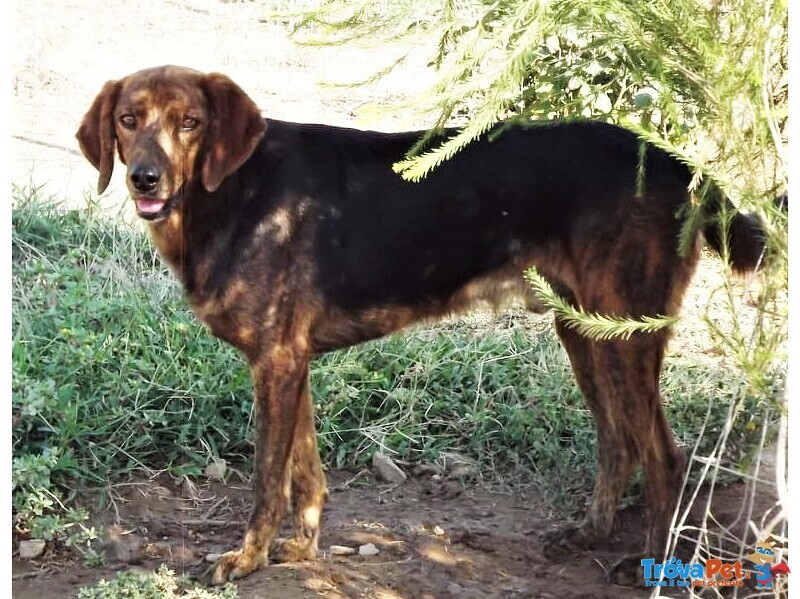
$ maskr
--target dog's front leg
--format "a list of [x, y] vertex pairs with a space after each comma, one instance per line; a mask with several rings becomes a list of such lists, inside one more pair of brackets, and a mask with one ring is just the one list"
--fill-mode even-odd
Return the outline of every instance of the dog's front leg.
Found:
[[293, 561], [312, 560], [317, 557], [318, 539], [322, 510], [328, 494], [323, 468], [320, 459], [317, 442], [312, 398], [307, 377], [301, 391], [291, 462], [291, 499], [293, 511], [293, 537], [286, 539], [275, 539], [270, 549], [273, 561]]
[[251, 363], [256, 419], [256, 446], [253, 483], [254, 505], [241, 548], [224, 554], [217, 563], [212, 578], [213, 584], [221, 584], [229, 580], [246, 576], [267, 563], [270, 544], [276, 533], [285, 514], [289, 499], [291, 470], [290, 461], [299, 405], [308, 375], [309, 356], [295, 347], [277, 344], [270, 352]]

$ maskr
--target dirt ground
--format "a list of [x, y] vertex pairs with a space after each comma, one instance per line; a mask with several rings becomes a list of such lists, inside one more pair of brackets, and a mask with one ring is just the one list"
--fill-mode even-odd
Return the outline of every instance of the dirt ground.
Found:
[[[648, 590], [619, 587], [606, 583], [605, 572], [620, 558], [637, 548], [644, 524], [641, 506], [621, 511], [618, 530], [608, 548], [552, 559], [547, 557], [539, 535], [562, 520], [547, 511], [534, 488], [521, 493], [493, 492], [490, 488], [424, 475], [393, 486], [345, 472], [333, 472], [330, 477], [331, 495], [326, 509], [320, 545], [320, 559], [312, 563], [272, 565], [237, 583], [241, 599], [280, 597], [289, 599], [338, 598], [417, 599], [546, 598], [622, 599], [648, 596]], [[113, 508], [97, 516], [117, 524], [104, 548], [109, 567], [97, 570], [60, 562], [56, 556], [29, 562], [14, 561], [13, 597], [20, 599], [73, 596], [77, 589], [113, 575], [115, 569], [153, 569], [166, 562], [175, 570], [203, 580], [208, 554], [217, 554], [237, 545], [251, 502], [246, 485], [213, 485], [174, 487], [149, 481], [118, 487]], [[376, 556], [330, 556], [330, 545], [356, 547], [371, 542], [380, 550]], [[735, 488], [719, 499], [723, 502], [735, 499]]]
[[[645, 525], [642, 505], [620, 510], [617, 529], [608, 547], [555, 558], [548, 556], [540, 535], [565, 521], [549, 510], [534, 488], [520, 488], [513, 492], [492, 490], [492, 486], [434, 474], [429, 469], [396, 486], [379, 482], [366, 472], [329, 472], [330, 495], [324, 518], [317, 562], [271, 565], [236, 583], [240, 599], [274, 598], [477, 599], [539, 598], [544, 599], [622, 599], [648, 597], [649, 590], [616, 586], [606, 582], [606, 572], [617, 560], [636, 551]], [[149, 571], [166, 562], [173, 570], [205, 583], [209, 564], [206, 558], [237, 546], [251, 503], [248, 485], [235, 482], [175, 485], [167, 479], [117, 485], [110, 506], [97, 512], [91, 522], [108, 525], [109, 539], [100, 547], [107, 557], [106, 568], [88, 568], [51, 553], [33, 561], [13, 561], [13, 598], [74, 597], [80, 587], [113, 577], [117, 570]], [[716, 493], [713, 510], [720, 523], [729, 524], [737, 518], [746, 488], [738, 483]], [[331, 544], [356, 548], [370, 542], [380, 550], [376, 556], [330, 556]], [[757, 511], [775, 501], [770, 493], [758, 493]]]

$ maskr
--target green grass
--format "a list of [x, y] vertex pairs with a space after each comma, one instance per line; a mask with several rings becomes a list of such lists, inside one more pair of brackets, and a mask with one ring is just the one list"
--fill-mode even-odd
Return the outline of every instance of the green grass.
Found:
[[[13, 213], [13, 312], [12, 379], [14, 508], [17, 527], [24, 530], [69, 508], [73, 491], [99, 487], [138, 471], [165, 469], [174, 475], [198, 475], [214, 456], [248, 465], [252, 451], [252, 401], [247, 367], [233, 349], [210, 336], [189, 311], [177, 286], [138, 228], [104, 218], [92, 207], [66, 211], [32, 191], [17, 191]], [[499, 320], [477, 329], [454, 320], [320, 357], [313, 363], [312, 380], [323, 461], [335, 467], [366, 465], [379, 445], [406, 460], [431, 460], [444, 450], [459, 451], [477, 459], [489, 475], [523, 474], [539, 483], [539, 488], [565, 510], [572, 511], [591, 490], [594, 444], [593, 426], [552, 327], [507, 326]], [[759, 437], [758, 398], [742, 393], [745, 379], [723, 367], [685, 357], [667, 362], [663, 382], [670, 420], [679, 439], [691, 449], [708, 413], [709, 429], [700, 450], [710, 451], [734, 396], [743, 401], [745, 417], [736, 420], [730, 461], [746, 458]]]

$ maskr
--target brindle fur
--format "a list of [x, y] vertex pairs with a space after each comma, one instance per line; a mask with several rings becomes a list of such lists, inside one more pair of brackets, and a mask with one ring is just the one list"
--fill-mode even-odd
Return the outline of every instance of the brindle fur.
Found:
[[[417, 184], [404, 181], [391, 170], [422, 133], [387, 134], [263, 119], [253, 101], [227, 77], [168, 66], [141, 71], [105, 85], [85, 117], [77, 135], [84, 154], [99, 171], [99, 191], [108, 186], [116, 149], [128, 170], [127, 183], [134, 201], [167, 201], [157, 214], [146, 214], [153, 243], [180, 280], [193, 310], [212, 332], [244, 352], [252, 373], [256, 419], [254, 505], [241, 548], [223, 555], [212, 575], [216, 583], [249, 574], [272, 558], [298, 560], [316, 557], [321, 511], [328, 494], [316, 442], [308, 368], [312, 355], [379, 337], [409, 324], [466, 309], [482, 298], [498, 304], [509, 294], [521, 294], [535, 307], [519, 273], [533, 265], [571, 302], [589, 311], [615, 315], [675, 314], [699, 256], [701, 234], [687, 256], [677, 253], [681, 209], [689, 202], [689, 171], [654, 146], [645, 151], [645, 191], [637, 193], [636, 176], [640, 144], [632, 133], [598, 122], [556, 123], [506, 130], [494, 140], [478, 140]], [[581, 535], [588, 544], [609, 536], [622, 489], [638, 464], [645, 470], [649, 520], [644, 553], [654, 555], [663, 548], [685, 460], [676, 445], [660, 404], [659, 377], [668, 334], [637, 335], [628, 341], [591, 342], [556, 320], [556, 326], [598, 430], [598, 477]], [[729, 230], [731, 264], [739, 271], [755, 269], [763, 247], [758, 220], [736, 213]], [[710, 203], [704, 233], [717, 252], [722, 248], [715, 212], [733, 207], [721, 195]], [[274, 538], [289, 503], [293, 510], [294, 537], [283, 541]]]

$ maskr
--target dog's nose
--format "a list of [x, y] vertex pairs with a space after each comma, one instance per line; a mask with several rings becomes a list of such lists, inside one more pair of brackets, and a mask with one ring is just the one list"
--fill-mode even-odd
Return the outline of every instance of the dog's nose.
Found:
[[135, 189], [140, 192], [151, 192], [156, 186], [160, 178], [160, 173], [157, 167], [152, 164], [137, 164], [131, 168], [129, 176], [132, 184]]

